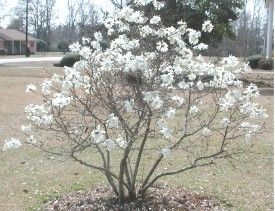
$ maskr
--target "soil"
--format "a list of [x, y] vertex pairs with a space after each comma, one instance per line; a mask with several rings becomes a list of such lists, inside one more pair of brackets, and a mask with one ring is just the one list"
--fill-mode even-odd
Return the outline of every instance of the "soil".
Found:
[[114, 196], [111, 190], [106, 187], [97, 187], [87, 191], [79, 191], [62, 197], [54, 200], [47, 203], [42, 210], [69, 211], [89, 211], [96, 210], [131, 211], [144, 211], [150, 210], [154, 211], [175, 210], [175, 211], [179, 210], [183, 211], [186, 210], [191, 211], [195, 210], [206, 211], [214, 210], [218, 211], [220, 210], [225, 210], [212, 200], [207, 197], [201, 195], [196, 193], [189, 192], [179, 188], [157, 187], [151, 188], [149, 193], [144, 200], [139, 200], [135, 202], [119, 205], [117, 199], [110, 196]]

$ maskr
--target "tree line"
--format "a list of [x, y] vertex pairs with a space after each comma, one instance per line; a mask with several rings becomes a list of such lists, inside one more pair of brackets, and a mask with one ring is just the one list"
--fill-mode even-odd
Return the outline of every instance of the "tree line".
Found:
[[[205, 34], [202, 35], [202, 41], [209, 44], [210, 50], [209, 54], [226, 56], [232, 54], [245, 57], [254, 54], [261, 53], [264, 49], [265, 42], [264, 39], [266, 31], [266, 14], [264, 5], [264, 1], [252, 0], [219, 0], [215, 1], [205, 0], [158, 0], [161, 2], [166, 2], [166, 6], [158, 12], [166, 26], [175, 26], [179, 20], [187, 21], [189, 27], [199, 30], [203, 21], [209, 19], [215, 27], [211, 35]], [[60, 50], [67, 51], [67, 45], [79, 40], [83, 37], [93, 38], [93, 33], [98, 30], [104, 31], [101, 20], [108, 14], [108, 11], [100, 10], [93, 5], [92, 1], [88, 0], [67, 0], [64, 10], [67, 15], [63, 23], [56, 25], [55, 20], [58, 17], [55, 9], [56, 4], [56, 0], [29, 0], [29, 30], [37, 39], [41, 40], [39, 46], [40, 50], [54, 51], [58, 49]], [[18, 5], [11, 10], [10, 21], [7, 27], [25, 32], [25, 24], [26, 0], [18, 0]], [[134, 0], [110, 0], [116, 10], [119, 10], [126, 6], [132, 5]], [[152, 5], [148, 5], [144, 10], [145, 13], [155, 12]], [[0, 0], [0, 9], [5, 7], [5, 0]]]

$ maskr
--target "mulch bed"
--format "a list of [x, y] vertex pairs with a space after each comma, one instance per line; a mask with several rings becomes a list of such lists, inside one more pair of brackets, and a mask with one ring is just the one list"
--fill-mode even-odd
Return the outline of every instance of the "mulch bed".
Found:
[[79, 191], [62, 197], [49, 202], [42, 208], [42, 210], [69, 211], [84, 211], [101, 210], [126, 211], [130, 210], [135, 211], [141, 211], [150, 210], [154, 211], [175, 210], [192, 210], [208, 211], [213, 210], [218, 211], [225, 210], [212, 200], [209, 198], [196, 193], [189, 192], [179, 188], [165, 188], [155, 187], [150, 189], [150, 193], [148, 195], [144, 200], [140, 200], [134, 203], [128, 203], [123, 205], [119, 205], [111, 190], [105, 187], [97, 187], [87, 191]]

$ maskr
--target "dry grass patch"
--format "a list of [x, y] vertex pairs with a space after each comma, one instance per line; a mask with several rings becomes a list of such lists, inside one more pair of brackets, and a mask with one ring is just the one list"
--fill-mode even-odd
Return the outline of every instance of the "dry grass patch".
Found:
[[[204, 195], [208, 195], [218, 200], [229, 210], [273, 210], [273, 161], [273, 96], [260, 96], [260, 100], [267, 110], [270, 117], [266, 121], [267, 132], [260, 136], [253, 142], [254, 146], [252, 150], [248, 153], [239, 155], [237, 159], [221, 160], [214, 166], [195, 169], [191, 171], [171, 177], [167, 177], [161, 183], [171, 186], [181, 187]], [[1, 152], [0, 157], [0, 178], [4, 178], [0, 185], [0, 210], [28, 210], [36, 208], [42, 205], [42, 203], [56, 196], [62, 195], [69, 192], [88, 189], [104, 181], [104, 177], [100, 174], [83, 167], [76, 163], [66, 160], [59, 161], [50, 155], [46, 156], [39, 151], [25, 145], [21, 150], [5, 152]], [[39, 84], [44, 78], [48, 76], [41, 67], [34, 67], [38, 64], [34, 64], [30, 69], [21, 67], [15, 68], [10, 66], [0, 67], [0, 147], [3, 146], [4, 140], [9, 137], [14, 137], [23, 139], [20, 129], [24, 119], [24, 110], [25, 106], [36, 101], [40, 101], [39, 97], [29, 95], [25, 93], [25, 86], [30, 83]], [[172, 160], [178, 166], [182, 165], [181, 153], [176, 153], [175, 157], [171, 157], [162, 168], [170, 168]], [[63, 68], [54, 68], [49, 65], [45, 64], [45, 68], [50, 72], [60, 72]], [[246, 146], [246, 142], [236, 142], [235, 147], [239, 147]]]

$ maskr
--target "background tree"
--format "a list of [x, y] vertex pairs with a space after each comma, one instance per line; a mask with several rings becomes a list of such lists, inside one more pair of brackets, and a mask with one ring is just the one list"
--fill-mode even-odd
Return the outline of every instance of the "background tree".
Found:
[[87, 0], [79, 0], [78, 3], [78, 11], [79, 11], [77, 19], [77, 24], [80, 38], [85, 37], [92, 37], [94, 32], [95, 32], [95, 28], [99, 23], [98, 12], [96, 11], [94, 6], [91, 1]]
[[77, 33], [77, 17], [79, 14], [79, 7], [77, 1], [69, 0], [67, 2], [67, 8], [68, 14], [66, 20], [66, 27], [70, 37], [71, 42], [76, 40], [78, 36]]
[[264, 50], [265, 46], [266, 28], [266, 20], [267, 22], [266, 13], [266, 9], [263, 1], [252, 0], [250, 1], [245, 1], [245, 5], [243, 9], [239, 13], [238, 20], [231, 23], [235, 36], [233, 39], [223, 38], [222, 42], [220, 42], [216, 48], [211, 48], [208, 53], [214, 55], [227, 56], [231, 54], [241, 57], [246, 57], [255, 54], [261, 54]]
[[66, 18], [66, 23], [61, 25], [61, 24], [56, 27], [53, 32], [53, 41], [56, 46], [63, 44], [59, 41], [66, 42], [71, 45], [73, 42], [80, 41], [83, 37], [92, 38], [93, 34], [100, 24], [99, 19], [99, 13], [94, 6], [91, 1], [85, 0], [80, 0], [76, 1], [67, 1], [67, 8], [68, 14]]
[[66, 41], [63, 40], [59, 42], [57, 47], [60, 51], [64, 53], [64, 54], [69, 51], [69, 43]]
[[[54, 24], [53, 21], [55, 17], [54, 6], [57, 0], [33, 0], [29, 2], [29, 12], [28, 16], [29, 22], [29, 31], [38, 39], [43, 40], [46, 44], [47, 50], [50, 50], [51, 46], [52, 38], [52, 32]], [[17, 29], [23, 32], [25, 31], [25, 17], [26, 15], [25, 0], [19, 0], [17, 6], [12, 9], [11, 21], [7, 28], [12, 28]]]
[[54, 6], [56, 2], [55, 0], [34, 0], [30, 2], [30, 16], [29, 14], [30, 20], [30, 25], [35, 33], [35, 34], [37, 38], [45, 41], [47, 49], [48, 51], [51, 47], [51, 37], [52, 33], [53, 21], [55, 17], [54, 10]]
[[[205, 33], [202, 36], [202, 41], [209, 44], [210, 43], [214, 45], [222, 40], [223, 36], [224, 37], [234, 38], [234, 32], [231, 23], [232, 21], [236, 21], [238, 18], [238, 12], [243, 6], [243, 0], [220, 0], [216, 1], [206, 0], [161, 0], [159, 1], [165, 3], [165, 6], [161, 10], [157, 12], [161, 17], [165, 26], [176, 26], [178, 21], [182, 20], [188, 23], [188, 27], [191, 27], [197, 30], [201, 30], [201, 26], [205, 19], [209, 19], [215, 26], [215, 28], [210, 36]], [[112, 1], [115, 6], [120, 7], [125, 4], [130, 5], [134, 5], [133, 1], [129, 0], [123, 4], [118, 1]], [[155, 12], [151, 3], [142, 9], [147, 13], [151, 13]]]
[[133, 4], [134, 1], [132, 0], [111, 0], [111, 3], [116, 7], [114, 8], [121, 9], [124, 7], [124, 6]]
[[19, 0], [17, 6], [11, 9], [11, 15], [10, 22], [7, 27], [7, 28], [16, 29], [22, 32], [25, 32], [25, 11], [25, 0]]
[[7, 11], [5, 10], [7, 3], [7, 1], [5, 0], [0, 0], [0, 11], [2, 11], [0, 15], [0, 20], [6, 17], [8, 15], [3, 11]]
[[8, 25], [7, 26], [8, 29], [16, 29], [22, 32], [24, 32], [25, 27], [25, 23], [24, 19], [20, 18], [16, 18], [15, 17], [11, 18], [11, 19]]

